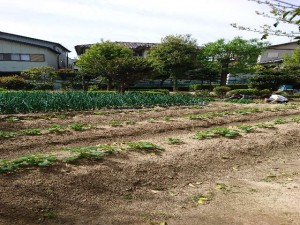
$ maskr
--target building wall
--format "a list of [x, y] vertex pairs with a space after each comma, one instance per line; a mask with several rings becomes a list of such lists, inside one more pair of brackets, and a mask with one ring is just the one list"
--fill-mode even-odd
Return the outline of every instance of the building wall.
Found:
[[274, 46], [271, 46], [262, 53], [258, 61], [258, 63], [261, 63], [273, 60], [277, 60], [282, 59], [286, 56], [284, 55], [292, 55], [293, 51], [299, 46], [297, 43], [293, 42], [291, 43]]
[[19, 61], [6, 61], [0, 60], [0, 72], [19, 72], [28, 69], [28, 68], [46, 66], [51, 66], [57, 69], [57, 54], [47, 49], [20, 43], [6, 41], [4, 40], [0, 40], [0, 54], [2, 53], [25, 54], [40, 54], [44, 55], [44, 61], [42, 62]]

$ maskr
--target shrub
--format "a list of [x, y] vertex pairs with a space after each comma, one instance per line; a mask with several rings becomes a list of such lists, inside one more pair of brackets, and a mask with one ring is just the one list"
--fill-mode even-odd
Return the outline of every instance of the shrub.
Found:
[[17, 75], [12, 76], [0, 77], [0, 87], [3, 88], [10, 90], [23, 90], [27, 88], [28, 84], [26, 80], [21, 77]]
[[213, 90], [215, 94], [219, 97], [224, 97], [228, 91], [229, 92], [231, 89], [232, 88], [225, 86], [218, 86], [220, 87], [215, 87]]
[[53, 84], [47, 83], [28, 83], [27, 90], [45, 90], [43, 91], [49, 90], [53, 90]]
[[155, 93], [153, 92], [158, 93], [162, 93], [167, 95], [171, 92], [167, 89], [133, 89], [135, 90], [130, 90], [126, 92], [135, 93]]
[[192, 84], [194, 85], [190, 85], [189, 88], [190, 91], [203, 90], [211, 90], [209, 91], [213, 90], [213, 88], [217, 87], [220, 85], [212, 84], [213, 85], [207, 84]]
[[271, 91], [267, 89], [262, 90], [254, 89], [238, 89], [230, 91], [226, 94], [230, 95], [239, 94], [243, 94], [251, 96], [261, 96], [269, 94], [271, 94]]
[[246, 84], [227, 84], [226, 86], [231, 88], [231, 90], [242, 89], [247, 89], [250, 87]]

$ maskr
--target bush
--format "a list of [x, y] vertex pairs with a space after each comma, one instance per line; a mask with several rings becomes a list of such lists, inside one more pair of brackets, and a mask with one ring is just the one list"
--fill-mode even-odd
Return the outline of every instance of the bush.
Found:
[[149, 92], [155, 92], [162, 93], [167, 95], [171, 92], [167, 89], [135, 89], [127, 91], [133, 93]]
[[[194, 85], [190, 85], [189, 88], [190, 91], [203, 90], [213, 90], [215, 88], [221, 86], [218, 84], [211, 84], [213, 85], [205, 84], [192, 84]], [[240, 89], [247, 89], [248, 87], [248, 85], [246, 84], [229, 84], [225, 86], [231, 88], [231, 90]]]
[[0, 77], [0, 87], [3, 88], [10, 90], [22, 90], [27, 89], [28, 84], [26, 80], [21, 77], [17, 75], [12, 76]]
[[46, 90], [53, 90], [53, 84], [45, 83], [46, 84], [42, 83], [28, 83], [28, 85], [26, 89], [29, 90], [41, 90], [45, 91]]
[[232, 88], [225, 86], [217, 86], [219, 87], [215, 87], [213, 90], [215, 94], [219, 97], [224, 97], [228, 91], [229, 92], [231, 89]]
[[190, 91], [203, 90], [211, 90], [209, 91], [214, 90], [212, 89], [216, 87], [220, 85], [215, 84], [209, 85], [211, 84], [192, 84], [194, 85], [190, 85], [189, 88]]
[[195, 93], [196, 96], [199, 97], [211, 97], [209, 90], [196, 90]]
[[226, 94], [230, 95], [239, 94], [243, 94], [251, 96], [261, 96], [269, 94], [271, 94], [271, 91], [267, 89], [262, 90], [254, 89], [238, 89], [230, 91]]
[[231, 88], [231, 90], [242, 89], [247, 89], [250, 87], [246, 84], [227, 84], [226, 86]]

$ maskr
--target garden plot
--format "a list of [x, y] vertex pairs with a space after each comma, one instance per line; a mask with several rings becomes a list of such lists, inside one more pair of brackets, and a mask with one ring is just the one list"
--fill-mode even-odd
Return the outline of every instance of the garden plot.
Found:
[[0, 224], [188, 224], [228, 224], [297, 224], [299, 220], [300, 172], [299, 162], [300, 132], [300, 107], [296, 105], [211, 103], [205, 107], [177, 107], [136, 110], [110, 110], [60, 114], [25, 114], [3, 115], [1, 119], [0, 176]]

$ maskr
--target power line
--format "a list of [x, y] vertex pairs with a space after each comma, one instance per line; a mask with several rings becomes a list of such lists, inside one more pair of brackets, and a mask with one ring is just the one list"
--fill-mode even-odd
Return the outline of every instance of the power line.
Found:
[[292, 7], [299, 8], [299, 6], [291, 3], [279, 0], [273, 0], [273, 1], [287, 5]]

